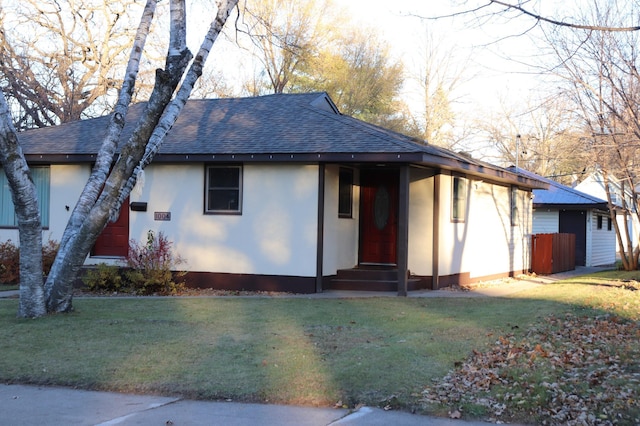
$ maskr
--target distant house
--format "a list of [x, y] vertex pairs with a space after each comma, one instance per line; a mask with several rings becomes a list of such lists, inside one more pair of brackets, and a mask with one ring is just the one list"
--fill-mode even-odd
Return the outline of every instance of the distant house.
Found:
[[[634, 250], [639, 248], [640, 244], [640, 222], [636, 214], [635, 209], [636, 204], [632, 202], [633, 195], [631, 190], [627, 187], [623, 189], [621, 182], [613, 176], [609, 176], [609, 183], [610, 187], [609, 189], [612, 199], [612, 203], [616, 206], [620, 208], [626, 205], [631, 210], [625, 221], [625, 217], [619, 209], [617, 213], [616, 220], [620, 230], [626, 230], [633, 245]], [[587, 176], [582, 182], [575, 186], [576, 189], [586, 193], [606, 200], [607, 198], [603, 176], [600, 171], [596, 171]], [[623, 241], [625, 252], [628, 246], [626, 238], [623, 235]], [[620, 252], [620, 247], [616, 239], [616, 253]]]
[[606, 201], [595, 197], [536, 174], [520, 169], [520, 172], [530, 177], [543, 181], [548, 184], [548, 189], [533, 189], [533, 234], [558, 233], [576, 234], [575, 258], [576, 266], [595, 266], [610, 265], [615, 263], [615, 246], [616, 240]]
[[[310, 93], [231, 99], [189, 100], [153, 162], [146, 168], [144, 184], [132, 193], [117, 222], [107, 226], [85, 263], [115, 262], [127, 254], [128, 239], [144, 241], [147, 231], [163, 232], [187, 262], [189, 284], [216, 288], [271, 290], [311, 293], [333, 288], [395, 291], [404, 295], [408, 290], [429, 288], [521, 273], [529, 268], [531, 225], [531, 190], [547, 186], [542, 181], [430, 145], [415, 142], [408, 137], [341, 114], [326, 93]], [[59, 239], [90, 171], [108, 122], [108, 116], [24, 132], [19, 136], [40, 192], [45, 237]], [[0, 196], [1, 219], [0, 240], [18, 239], [7, 189]], [[131, 106], [122, 140], [128, 137], [145, 104]]]

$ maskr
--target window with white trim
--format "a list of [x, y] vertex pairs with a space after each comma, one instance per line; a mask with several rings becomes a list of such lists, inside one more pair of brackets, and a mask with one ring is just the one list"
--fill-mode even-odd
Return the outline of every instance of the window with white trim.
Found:
[[[42, 226], [44, 228], [48, 228], [49, 224], [50, 182], [50, 166], [32, 166], [30, 169], [31, 176], [36, 188]], [[0, 227], [17, 227], [18, 223], [7, 177], [2, 168], [0, 168]]]
[[242, 210], [242, 166], [238, 165], [208, 165], [206, 169], [205, 198], [205, 213], [210, 214], [240, 214]]

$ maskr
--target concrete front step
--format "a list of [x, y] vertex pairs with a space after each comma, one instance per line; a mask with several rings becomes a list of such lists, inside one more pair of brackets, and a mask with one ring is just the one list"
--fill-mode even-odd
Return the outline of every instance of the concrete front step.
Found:
[[[397, 269], [390, 267], [367, 268], [361, 267], [356, 268], [339, 270], [335, 278], [331, 279], [328, 289], [337, 290], [369, 291], [394, 292], [398, 290], [398, 273]], [[414, 279], [408, 279], [408, 288], [415, 287], [420, 280]]]

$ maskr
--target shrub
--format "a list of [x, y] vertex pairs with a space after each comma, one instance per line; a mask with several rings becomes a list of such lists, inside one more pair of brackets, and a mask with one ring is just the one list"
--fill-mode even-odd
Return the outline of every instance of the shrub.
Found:
[[0, 243], [0, 283], [5, 284], [17, 284], [19, 281], [19, 249], [10, 239], [5, 242]]
[[[19, 247], [14, 244], [10, 239], [0, 244], [0, 283], [7, 284], [19, 284]], [[48, 275], [59, 248], [59, 243], [50, 239], [43, 246], [43, 272], [44, 276]]]
[[184, 287], [184, 282], [176, 282], [176, 278], [181, 277], [184, 273], [175, 274], [171, 271], [184, 262], [180, 256], [173, 254], [171, 242], [160, 232], [157, 236], [150, 230], [147, 234], [146, 244], [139, 243], [134, 240], [130, 240], [129, 253], [126, 263], [129, 269], [125, 272], [125, 278], [132, 291], [143, 294], [175, 294]]
[[83, 280], [89, 290], [99, 292], [103, 291], [108, 292], [116, 292], [122, 290], [123, 280], [120, 271], [120, 267], [116, 265], [108, 265], [104, 263], [100, 263], [94, 268], [88, 270]]
[[43, 263], [43, 275], [48, 276], [59, 249], [59, 242], [49, 239], [43, 246], [43, 255], [42, 259]]

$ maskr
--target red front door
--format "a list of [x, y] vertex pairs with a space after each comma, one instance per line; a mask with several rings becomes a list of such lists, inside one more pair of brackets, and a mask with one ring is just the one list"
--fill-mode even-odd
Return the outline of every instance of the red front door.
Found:
[[396, 264], [398, 202], [399, 174], [398, 170], [379, 170], [362, 170], [360, 178], [361, 188], [360, 223], [360, 263], [379, 264]]
[[109, 222], [96, 241], [92, 251], [92, 256], [102, 256], [125, 257], [128, 255], [129, 240], [129, 200], [127, 197], [121, 208], [119, 218], [114, 222]]

